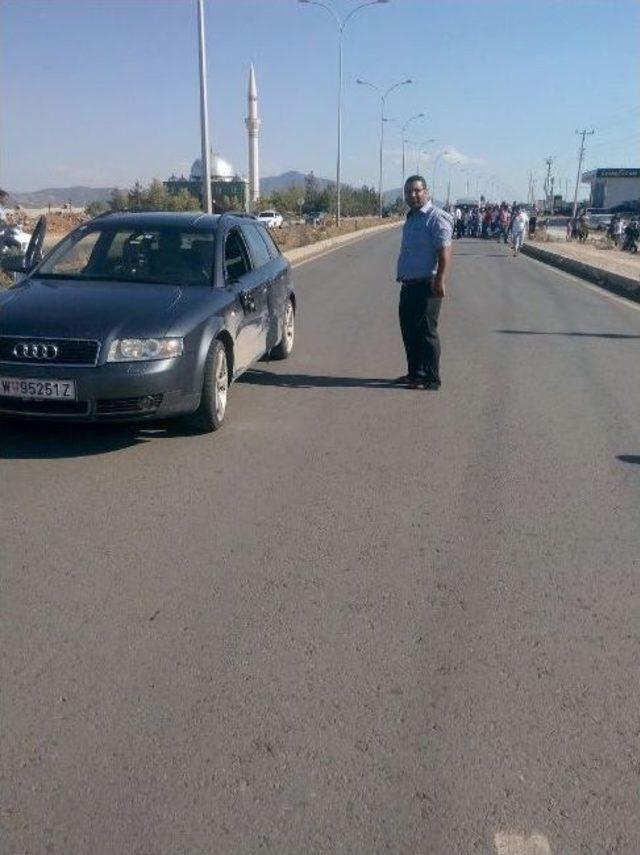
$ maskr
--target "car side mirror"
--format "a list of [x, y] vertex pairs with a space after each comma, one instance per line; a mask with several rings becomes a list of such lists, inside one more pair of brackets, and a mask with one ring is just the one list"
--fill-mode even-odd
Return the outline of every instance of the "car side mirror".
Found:
[[20, 273], [24, 274], [28, 273], [30, 268], [27, 267], [24, 253], [7, 256], [1, 259], [0, 266], [5, 272], [14, 273]]

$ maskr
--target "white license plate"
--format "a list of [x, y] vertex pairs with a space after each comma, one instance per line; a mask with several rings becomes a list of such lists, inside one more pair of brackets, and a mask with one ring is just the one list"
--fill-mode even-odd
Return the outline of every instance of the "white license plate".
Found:
[[37, 379], [8, 377], [0, 376], [0, 397], [16, 397], [33, 400], [76, 400], [76, 390], [74, 381]]

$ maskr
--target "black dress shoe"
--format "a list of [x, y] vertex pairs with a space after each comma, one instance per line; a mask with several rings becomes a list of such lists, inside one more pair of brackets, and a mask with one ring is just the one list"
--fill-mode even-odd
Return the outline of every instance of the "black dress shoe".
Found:
[[392, 382], [397, 385], [405, 386], [416, 383], [420, 382], [420, 378], [414, 376], [412, 375], [406, 374], [394, 379]]
[[437, 381], [425, 381], [420, 387], [426, 390], [433, 390], [433, 391], [441, 389], [441, 383]]

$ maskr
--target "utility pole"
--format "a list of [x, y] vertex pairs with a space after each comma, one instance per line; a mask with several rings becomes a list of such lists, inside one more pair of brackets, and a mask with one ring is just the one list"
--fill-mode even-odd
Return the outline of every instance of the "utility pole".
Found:
[[544, 186], [546, 203], [548, 209], [552, 209], [552, 198], [551, 193], [552, 193], [551, 170], [553, 159], [551, 156], [546, 159], [547, 173], [545, 179]]
[[580, 180], [585, 148], [585, 139], [587, 135], [592, 135], [596, 132], [594, 130], [588, 131], [586, 129], [581, 131], [576, 130], [575, 133], [582, 136], [576, 180], [574, 196], [572, 217], [575, 221], [577, 210], [577, 203], [578, 191]]

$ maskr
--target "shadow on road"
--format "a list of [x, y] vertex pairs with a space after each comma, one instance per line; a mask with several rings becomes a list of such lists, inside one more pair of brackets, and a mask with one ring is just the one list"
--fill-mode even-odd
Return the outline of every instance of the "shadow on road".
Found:
[[513, 335], [538, 335], [561, 336], [584, 337], [594, 337], [612, 339], [640, 339], [640, 335], [631, 334], [615, 333], [582, 332], [570, 331], [559, 331], [555, 332], [551, 331], [519, 330], [515, 330], [502, 329], [494, 332]]
[[3, 420], [0, 424], [0, 459], [45, 459], [70, 458], [104, 454], [148, 442], [155, 437], [171, 436], [184, 432], [169, 423], [159, 422], [147, 425], [115, 424], [104, 425], [82, 424], [69, 424]]
[[623, 462], [628, 463], [636, 464], [640, 465], [640, 455], [622, 454], [624, 455], [617, 455], [615, 458]]
[[237, 382], [246, 384], [295, 388], [360, 388], [383, 389], [399, 389], [403, 388], [387, 378], [368, 378], [297, 374], [275, 374], [270, 372], [252, 370], [242, 375]]

